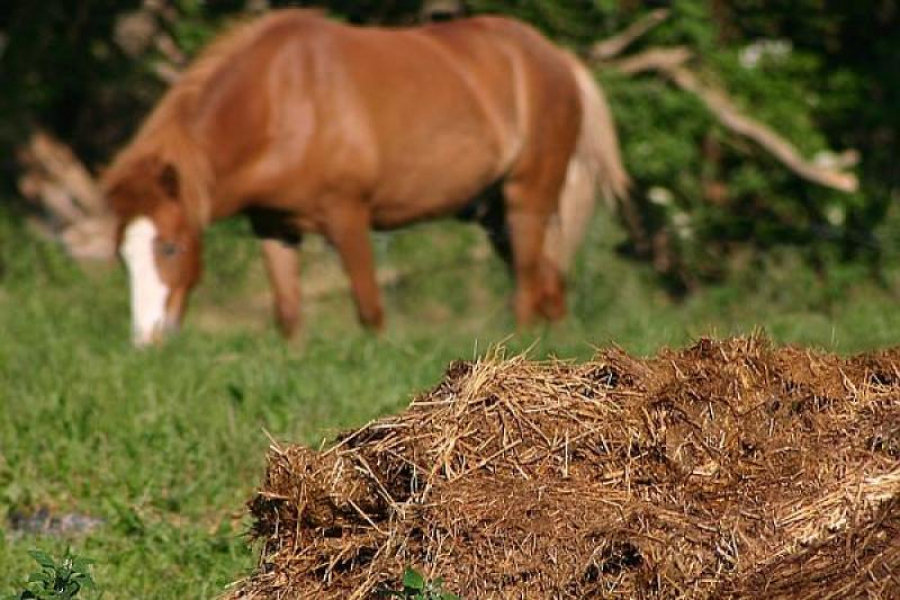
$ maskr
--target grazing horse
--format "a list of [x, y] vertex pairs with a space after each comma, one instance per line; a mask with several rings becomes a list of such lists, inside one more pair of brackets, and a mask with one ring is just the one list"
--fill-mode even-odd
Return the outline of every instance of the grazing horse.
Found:
[[586, 68], [525, 24], [501, 17], [479, 17], [410, 28], [359, 28], [332, 21], [313, 11], [290, 9], [273, 12], [219, 37], [166, 93], [134, 137], [103, 175], [104, 190], [117, 219], [117, 245], [129, 272], [134, 339], [137, 344], [149, 343], [180, 324], [190, 290], [201, 275], [201, 232], [211, 221], [239, 214], [247, 215], [260, 242], [273, 291], [277, 321], [287, 337], [298, 327], [300, 313], [297, 247], [304, 232], [322, 233], [337, 251], [348, 274], [361, 323], [380, 329], [383, 317], [369, 236], [370, 229], [393, 229], [421, 220], [466, 213], [486, 190], [499, 189], [503, 198], [481, 201], [491, 225], [508, 234], [508, 259], [516, 280], [514, 307], [518, 322], [527, 323], [540, 314], [553, 320], [565, 314], [564, 273], [589, 218], [598, 186], [609, 199], [624, 194], [629, 180], [620, 161], [615, 129], [602, 93]]

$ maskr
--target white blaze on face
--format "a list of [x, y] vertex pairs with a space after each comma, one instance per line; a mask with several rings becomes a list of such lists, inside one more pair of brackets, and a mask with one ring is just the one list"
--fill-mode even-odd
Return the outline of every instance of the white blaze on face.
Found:
[[153, 342], [162, 331], [166, 316], [166, 302], [170, 291], [160, 277], [155, 259], [154, 242], [157, 236], [157, 229], [148, 217], [139, 217], [130, 222], [125, 229], [120, 251], [129, 273], [133, 336], [136, 345], [144, 345]]

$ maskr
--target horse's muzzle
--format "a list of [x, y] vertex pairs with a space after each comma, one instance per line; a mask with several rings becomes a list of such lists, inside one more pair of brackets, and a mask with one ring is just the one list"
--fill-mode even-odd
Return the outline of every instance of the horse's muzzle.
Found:
[[165, 340], [170, 337], [178, 331], [180, 327], [178, 318], [166, 317], [162, 322], [157, 324], [148, 331], [133, 331], [132, 338], [133, 343], [136, 348], [144, 348], [161, 345]]

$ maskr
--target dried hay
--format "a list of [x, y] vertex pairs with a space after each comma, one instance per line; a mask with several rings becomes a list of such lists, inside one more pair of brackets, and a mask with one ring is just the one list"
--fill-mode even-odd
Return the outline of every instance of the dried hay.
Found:
[[444, 576], [448, 589], [468, 598], [793, 598], [900, 597], [900, 349], [847, 358], [796, 348], [778, 348], [755, 336], [718, 342], [705, 339], [688, 349], [641, 361], [613, 348], [582, 364], [491, 356], [473, 363], [454, 362], [437, 388], [417, 398], [405, 413], [372, 422], [321, 453], [300, 446], [272, 447], [265, 484], [250, 504], [255, 523], [253, 535], [262, 543], [259, 569], [230, 592], [229, 598], [375, 598], [384, 587], [397, 587], [405, 566], [413, 565], [429, 576]]

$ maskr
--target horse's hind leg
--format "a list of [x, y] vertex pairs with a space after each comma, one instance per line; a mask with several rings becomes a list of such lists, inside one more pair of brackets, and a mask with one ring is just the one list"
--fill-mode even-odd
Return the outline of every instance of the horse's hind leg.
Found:
[[554, 194], [535, 186], [527, 186], [517, 181], [509, 181], [504, 187], [507, 210], [507, 219], [512, 249], [512, 264], [516, 278], [516, 289], [514, 303], [516, 318], [519, 324], [527, 324], [533, 321], [538, 312], [551, 319], [561, 317], [565, 311], [547, 310], [545, 297], [564, 305], [564, 293], [560, 278], [543, 254], [544, 238], [553, 208]]
[[383, 325], [383, 312], [380, 300], [380, 295], [376, 280], [374, 258], [369, 237], [370, 221], [369, 211], [363, 203], [341, 203], [332, 206], [327, 216], [326, 235], [341, 257], [343, 265], [349, 277], [360, 321], [363, 325], [380, 331]]
[[[490, 197], [483, 200], [483, 206], [479, 206], [479, 212], [474, 217], [486, 231], [490, 242], [497, 255], [503, 260], [510, 269], [514, 269], [513, 260], [513, 252], [511, 244], [508, 220], [506, 216], [506, 207], [500, 197], [496, 198]], [[551, 321], [562, 319], [566, 315], [565, 290], [564, 278], [559, 268], [542, 253], [539, 269], [541, 285], [540, 300], [538, 304], [538, 309], [545, 318]]]
[[538, 307], [542, 315], [550, 321], [558, 321], [567, 315], [565, 281], [564, 277], [559, 268], [555, 265], [542, 253], [540, 270], [541, 290], [541, 299]]

